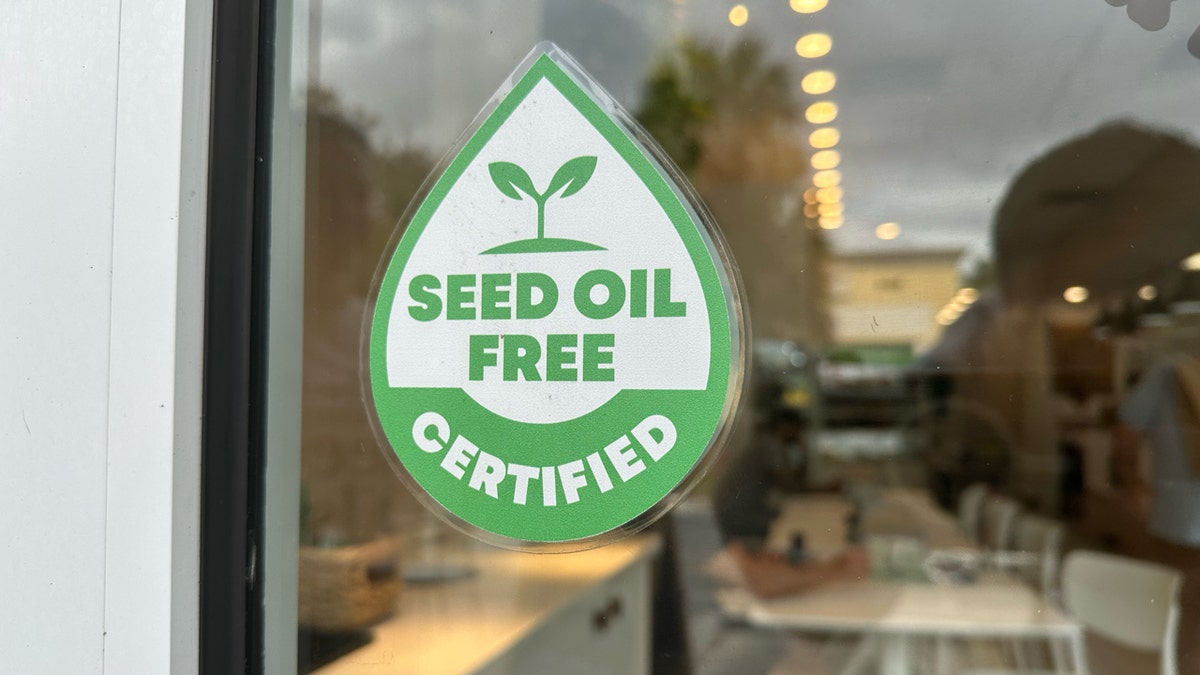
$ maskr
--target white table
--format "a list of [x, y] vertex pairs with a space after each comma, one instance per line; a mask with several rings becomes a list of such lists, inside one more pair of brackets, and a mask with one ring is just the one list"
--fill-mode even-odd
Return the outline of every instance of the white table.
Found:
[[[861, 634], [867, 638], [845, 672], [860, 672], [870, 660], [877, 660], [881, 674], [902, 675], [911, 670], [911, 653], [914, 640], [928, 638], [944, 644], [949, 637], [1036, 639], [1049, 641], [1059, 672], [1069, 665], [1074, 672], [1086, 673], [1082, 627], [1056, 609], [1030, 587], [1002, 574], [991, 574], [972, 585], [940, 585], [926, 582], [874, 581], [832, 584], [790, 597], [762, 601], [741, 587], [720, 590], [717, 598], [725, 614], [760, 627], [804, 632]], [[807, 496], [788, 501], [771, 535], [771, 542], [786, 541], [792, 532], [805, 532], [806, 544], [819, 556], [844, 546], [844, 517], [850, 508], [834, 496]], [[891, 529], [903, 525], [920, 532], [933, 547], [968, 545], [949, 518], [919, 493], [908, 491], [888, 491], [882, 494], [875, 525]], [[872, 530], [869, 516], [866, 531]]]
[[833, 584], [791, 597], [765, 601], [740, 588], [719, 590], [718, 599], [724, 612], [759, 627], [804, 632], [861, 634], [869, 638], [846, 671], [860, 671], [867, 660], [877, 656], [881, 673], [898, 674], [910, 672], [912, 646], [915, 638], [981, 638], [1046, 639], [1053, 646], [1057, 670], [1063, 671], [1069, 663], [1073, 672], [1086, 672], [1081, 626], [1053, 608], [1029, 588], [1008, 579], [993, 578], [968, 586], [947, 586], [924, 583], [875, 581]]

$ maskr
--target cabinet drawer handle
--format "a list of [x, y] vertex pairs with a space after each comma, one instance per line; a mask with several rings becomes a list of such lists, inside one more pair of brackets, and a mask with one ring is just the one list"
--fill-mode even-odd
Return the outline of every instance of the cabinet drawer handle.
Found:
[[604, 607], [595, 611], [592, 616], [592, 624], [595, 631], [599, 632], [603, 632], [607, 630], [612, 621], [619, 617], [623, 611], [623, 606], [619, 597], [613, 596]]

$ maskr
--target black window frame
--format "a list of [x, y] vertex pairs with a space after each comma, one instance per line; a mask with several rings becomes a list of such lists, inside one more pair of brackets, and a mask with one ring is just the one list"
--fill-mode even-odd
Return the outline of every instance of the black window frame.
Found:
[[202, 441], [200, 487], [199, 672], [225, 675], [263, 672], [263, 606], [262, 575], [268, 290], [270, 142], [276, 7], [274, 0], [214, 0], [207, 212]]

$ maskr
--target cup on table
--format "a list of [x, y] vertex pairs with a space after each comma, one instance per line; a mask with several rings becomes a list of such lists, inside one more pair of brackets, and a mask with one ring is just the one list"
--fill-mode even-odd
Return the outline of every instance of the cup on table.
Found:
[[875, 534], [866, 536], [866, 546], [872, 578], [886, 580], [890, 579], [905, 580], [926, 580], [923, 565], [927, 552], [924, 539], [916, 535], [894, 534]]

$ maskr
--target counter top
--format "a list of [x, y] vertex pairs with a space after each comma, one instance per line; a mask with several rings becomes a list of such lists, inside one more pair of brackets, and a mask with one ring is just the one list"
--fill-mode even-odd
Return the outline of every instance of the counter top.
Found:
[[314, 671], [321, 675], [358, 675], [410, 673], [435, 673], [448, 675], [473, 672], [489, 664], [590, 589], [658, 552], [660, 539], [654, 535], [641, 535], [597, 549], [571, 554], [529, 554], [473, 545], [444, 555], [444, 563], [471, 565], [478, 573], [469, 578], [435, 584], [410, 585], [402, 591], [395, 617], [374, 627], [372, 642]]

